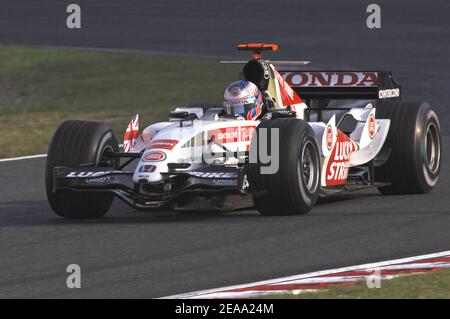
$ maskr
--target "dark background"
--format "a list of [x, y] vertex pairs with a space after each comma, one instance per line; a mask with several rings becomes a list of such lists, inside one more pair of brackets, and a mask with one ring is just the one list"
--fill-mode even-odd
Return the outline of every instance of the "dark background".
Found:
[[[244, 53], [235, 52], [236, 43], [247, 42], [275, 42], [281, 46], [281, 51], [275, 55], [277, 59], [307, 59], [313, 61], [312, 68], [369, 69], [381, 69], [392, 70], [397, 81], [403, 85], [405, 98], [427, 100], [433, 104], [441, 117], [447, 116], [448, 86], [450, 79], [450, 21], [449, 17], [450, 3], [445, 0], [424, 2], [419, 0], [399, 1], [318, 0], [314, 1], [258, 0], [239, 1], [233, 0], [146, 0], [48, 1], [0, 0], [0, 43], [21, 43], [54, 46], [69, 46], [145, 50], [203, 56], [241, 58], [248, 56]], [[80, 4], [82, 12], [82, 28], [78, 30], [66, 29], [66, 6], [71, 3]], [[378, 3], [381, 7], [382, 29], [367, 29], [366, 24], [366, 8], [369, 3]], [[448, 121], [441, 120], [447, 132]]]

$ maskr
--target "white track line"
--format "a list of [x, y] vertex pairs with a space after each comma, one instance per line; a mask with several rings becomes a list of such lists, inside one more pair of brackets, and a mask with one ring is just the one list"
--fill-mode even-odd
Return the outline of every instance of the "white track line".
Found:
[[283, 282], [290, 281], [331, 274], [356, 270], [380, 268], [379, 267], [404, 263], [415, 261], [423, 259], [435, 258], [450, 255], [450, 250], [446, 251], [435, 253], [405, 258], [391, 260], [373, 263], [364, 264], [355, 266], [332, 269], [314, 272], [268, 280], [224, 287], [212, 289], [203, 290], [187, 293], [164, 297], [161, 299], [200, 298], [207, 298], [207, 295], [214, 294], [226, 291], [263, 285], [275, 284], [279, 284]]
[[48, 45], [46, 46], [42, 46], [43, 48], [54, 49], [72, 50], [92, 52], [119, 53], [132, 54], [161, 56], [176, 57], [198, 58], [201, 59], [214, 60], [233, 59], [233, 56], [223, 56], [203, 54], [186, 53], [165, 51], [151, 50], [128, 49], [114, 48], [105, 48], [82, 46], [56, 46]]
[[39, 155], [34, 155], [26, 156], [11, 158], [0, 159], [0, 162], [4, 162], [15, 161], [29, 159], [40, 158], [45, 157], [48, 155], [46, 154], [37, 154]]
[[[36, 154], [38, 155], [33, 155], [18, 157], [10, 158], [0, 159], [0, 162], [4, 162], [15, 161], [28, 159], [41, 158], [45, 157], [48, 155], [46, 154]], [[119, 144], [120, 149], [122, 146], [123, 148], [123, 144]]]

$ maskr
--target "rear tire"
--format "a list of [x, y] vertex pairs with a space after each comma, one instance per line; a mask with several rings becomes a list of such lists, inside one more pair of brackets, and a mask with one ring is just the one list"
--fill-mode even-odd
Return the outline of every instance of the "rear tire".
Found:
[[441, 143], [440, 128], [437, 116], [428, 103], [403, 103], [396, 101], [388, 102], [384, 101], [377, 104], [376, 109], [376, 118], [383, 119], [390, 119], [391, 123], [385, 146], [390, 149], [390, 154], [386, 163], [382, 166], [375, 169], [375, 179], [380, 182], [392, 183], [391, 185], [380, 187], [379, 191], [383, 194], [391, 195], [402, 194], [421, 194], [430, 192], [435, 186], [438, 180], [440, 171]]
[[[267, 129], [267, 140], [261, 140], [268, 145], [268, 153], [271, 153], [270, 142], [273, 128], [279, 128], [279, 170], [272, 174], [262, 174], [260, 169], [266, 165], [260, 163], [259, 154], [257, 163], [249, 163], [246, 170], [248, 174], [248, 180], [252, 188], [257, 191], [267, 191], [263, 196], [254, 196], [255, 208], [263, 215], [292, 215], [308, 213], [316, 203], [320, 185], [320, 160], [318, 147], [313, 130], [306, 121], [290, 118], [288, 119], [276, 119], [263, 122], [257, 127], [255, 135], [260, 141], [262, 129]], [[255, 146], [255, 136], [252, 140], [252, 152]]]
[[105, 150], [118, 151], [119, 149], [118, 144], [110, 127], [102, 123], [83, 121], [66, 121], [59, 126], [54, 135], [48, 150], [46, 166], [46, 189], [48, 201], [53, 211], [60, 216], [70, 218], [99, 218], [105, 215], [109, 209], [113, 201], [113, 196], [106, 193], [95, 193], [79, 191], [63, 191], [53, 192], [53, 174], [54, 168], [58, 166], [76, 168], [83, 164], [91, 166], [113, 167], [117, 167], [117, 161], [104, 161], [103, 156]]

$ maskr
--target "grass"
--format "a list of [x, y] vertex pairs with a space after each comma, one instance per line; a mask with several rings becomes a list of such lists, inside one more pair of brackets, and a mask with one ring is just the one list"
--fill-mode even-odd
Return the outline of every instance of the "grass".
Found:
[[45, 153], [54, 131], [61, 122], [68, 119], [96, 120], [110, 124], [113, 128], [119, 141], [132, 115], [140, 113], [141, 127], [166, 118], [169, 111], [179, 106], [200, 102], [216, 102], [221, 100], [227, 84], [237, 79], [241, 67], [234, 65], [222, 65], [213, 60], [195, 58], [159, 56], [134, 53], [91, 52], [63, 49], [53, 49], [18, 46], [0, 46], [0, 158], [41, 153]]
[[390, 280], [382, 280], [380, 288], [369, 289], [364, 282], [352, 285], [335, 285], [326, 290], [319, 290], [315, 292], [306, 292], [295, 295], [289, 294], [266, 296], [266, 298], [280, 298], [289, 299], [294, 298], [323, 299], [330, 299], [341, 298], [345, 299], [362, 298], [374, 298], [401, 299], [405, 298], [414, 299], [422, 299], [426, 298], [441, 299], [441, 298], [450, 299], [450, 269], [446, 269], [440, 271], [423, 274], [416, 274], [398, 277]]

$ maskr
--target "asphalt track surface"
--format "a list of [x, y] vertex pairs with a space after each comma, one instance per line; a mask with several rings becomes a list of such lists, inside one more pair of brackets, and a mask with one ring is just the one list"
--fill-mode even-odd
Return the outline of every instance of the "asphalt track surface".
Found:
[[[44, 189], [44, 172], [45, 158], [0, 163], [0, 297], [159, 297], [202, 289], [249, 282], [319, 270], [448, 250], [450, 242], [450, 176], [447, 152], [450, 146], [448, 106], [450, 75], [449, 46], [450, 26], [448, 1], [377, 1], [382, 7], [382, 30], [370, 30], [365, 27], [367, 1], [203, 1], [94, 1], [76, 1], [82, 8], [82, 30], [65, 30], [65, 3], [61, 1], [1, 1], [0, 6], [0, 43], [16, 43], [52, 46], [70, 46], [141, 50], [203, 56], [244, 58], [245, 54], [235, 52], [233, 46], [238, 42], [278, 42], [282, 48], [277, 59], [312, 59], [316, 68], [350, 69], [392, 69], [396, 80], [403, 85], [405, 100], [428, 100], [438, 112], [443, 130], [443, 164], [440, 182], [432, 194], [412, 196], [381, 196], [375, 191], [353, 193], [317, 206], [309, 215], [288, 217], [260, 217], [254, 210], [222, 214], [160, 212], [156, 214], [137, 212], [117, 201], [106, 218], [94, 221], [77, 221], [60, 219], [53, 215], [47, 204]], [[66, 289], [66, 266], [72, 263], [80, 264], [82, 271], [82, 289]]]

